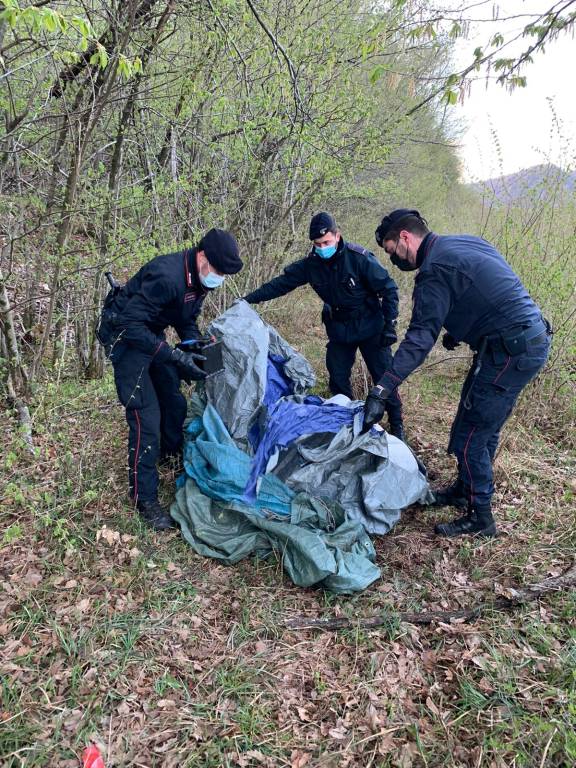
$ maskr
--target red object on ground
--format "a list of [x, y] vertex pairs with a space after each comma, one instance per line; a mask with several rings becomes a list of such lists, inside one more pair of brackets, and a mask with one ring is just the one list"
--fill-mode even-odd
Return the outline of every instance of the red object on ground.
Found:
[[99, 750], [95, 745], [91, 745], [84, 750], [83, 757], [83, 768], [105, 768], [104, 761]]

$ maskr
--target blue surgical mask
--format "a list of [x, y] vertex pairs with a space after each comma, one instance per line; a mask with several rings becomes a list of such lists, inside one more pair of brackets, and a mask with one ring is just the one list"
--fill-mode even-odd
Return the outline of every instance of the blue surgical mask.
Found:
[[217, 287], [221, 286], [224, 281], [225, 277], [210, 271], [206, 276], [199, 274], [200, 280], [203, 286], [209, 289], [217, 288]]
[[321, 247], [317, 246], [314, 246], [315, 251], [321, 258], [325, 259], [329, 259], [335, 254], [337, 249], [337, 245], [332, 245], [330, 246]]

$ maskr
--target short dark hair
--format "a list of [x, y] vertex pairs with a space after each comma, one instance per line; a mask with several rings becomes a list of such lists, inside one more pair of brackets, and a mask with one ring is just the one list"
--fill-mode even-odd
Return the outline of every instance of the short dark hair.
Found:
[[424, 236], [430, 232], [427, 221], [420, 214], [417, 210], [403, 209], [396, 209], [383, 218], [375, 233], [377, 243], [382, 247], [385, 240], [395, 239], [398, 238], [401, 231], [405, 230], [419, 236]]

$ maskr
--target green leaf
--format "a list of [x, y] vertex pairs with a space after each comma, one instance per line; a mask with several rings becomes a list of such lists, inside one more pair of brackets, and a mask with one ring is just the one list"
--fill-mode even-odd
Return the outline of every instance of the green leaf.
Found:
[[458, 92], [449, 89], [444, 92], [443, 100], [446, 104], [451, 105], [456, 105], [458, 101]]
[[132, 68], [130, 63], [126, 57], [122, 55], [119, 56], [117, 67], [117, 73], [121, 76], [127, 79], [131, 76], [131, 72]]
[[67, 20], [62, 14], [58, 13], [57, 16], [57, 21], [60, 28], [60, 31], [64, 33], [67, 31], [69, 25]]
[[462, 32], [462, 28], [460, 24], [456, 21], [454, 21], [451, 30], [450, 28], [449, 36], [451, 39], [455, 39], [461, 36]]
[[72, 16], [71, 22], [78, 30], [82, 36], [87, 38], [91, 36], [91, 30], [89, 22], [85, 19], [78, 16]]
[[44, 9], [44, 13], [42, 15], [42, 20], [44, 28], [49, 32], [55, 32], [57, 28], [58, 24], [55, 12], [50, 9]]
[[97, 45], [99, 56], [99, 63], [101, 69], [105, 69], [108, 63], [109, 59], [108, 54], [105, 48], [101, 43], [97, 43]]
[[380, 78], [386, 70], [383, 65], [377, 65], [370, 74], [369, 79], [371, 84], [375, 84]]

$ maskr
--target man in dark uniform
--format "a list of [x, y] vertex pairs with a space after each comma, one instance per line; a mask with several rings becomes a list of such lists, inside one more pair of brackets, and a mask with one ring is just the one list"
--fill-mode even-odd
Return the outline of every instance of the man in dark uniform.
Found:
[[409, 328], [394, 357], [392, 365], [369, 394], [365, 405], [364, 428], [368, 429], [381, 417], [388, 397], [425, 359], [444, 327], [443, 346], [452, 350], [461, 342], [467, 343], [476, 353], [464, 384], [457, 415], [453, 424], [448, 452], [457, 455], [458, 477], [452, 485], [436, 493], [436, 504], [463, 507], [466, 512], [454, 521], [436, 525], [436, 534], [447, 536], [470, 534], [492, 536], [497, 534], [490, 503], [494, 492], [492, 465], [502, 426], [510, 414], [521, 391], [545, 364], [549, 353], [551, 329], [518, 277], [497, 250], [483, 239], [467, 235], [441, 236], [429, 231], [426, 221], [415, 210], [399, 209], [384, 217], [376, 232], [376, 240], [397, 267], [405, 271], [418, 270], [413, 293], [413, 312]]
[[[203, 302], [209, 291], [221, 285], [225, 275], [237, 273], [242, 267], [236, 240], [229, 232], [219, 229], [211, 229], [195, 248], [157, 257], [146, 264], [121, 288], [112, 289], [105, 302], [98, 334], [113, 365], [118, 396], [125, 409], [129, 429], [128, 456], [130, 493], [143, 520], [158, 531], [174, 526], [168, 512], [159, 505], [157, 461], [180, 456], [183, 438], [183, 424], [187, 410], [186, 398], [180, 391], [180, 380], [200, 380], [206, 376], [198, 364], [205, 358], [201, 355], [202, 341], [197, 321]], [[174, 349], [166, 343], [164, 330], [172, 325], [182, 342]]]
[[[343, 394], [352, 399], [350, 378], [357, 351], [359, 348], [374, 382], [379, 381], [392, 359], [391, 346], [397, 341], [396, 326], [398, 311], [398, 293], [396, 284], [371, 252], [359, 245], [344, 241], [334, 219], [329, 213], [321, 212], [312, 217], [308, 234], [313, 246], [308, 256], [287, 266], [283, 273], [244, 297], [248, 303], [258, 303], [282, 296], [300, 286], [309, 284], [324, 302], [322, 318], [329, 339], [326, 351], [326, 364], [329, 374], [329, 387], [332, 394]], [[396, 389], [385, 403], [391, 433], [404, 440], [401, 402]]]

